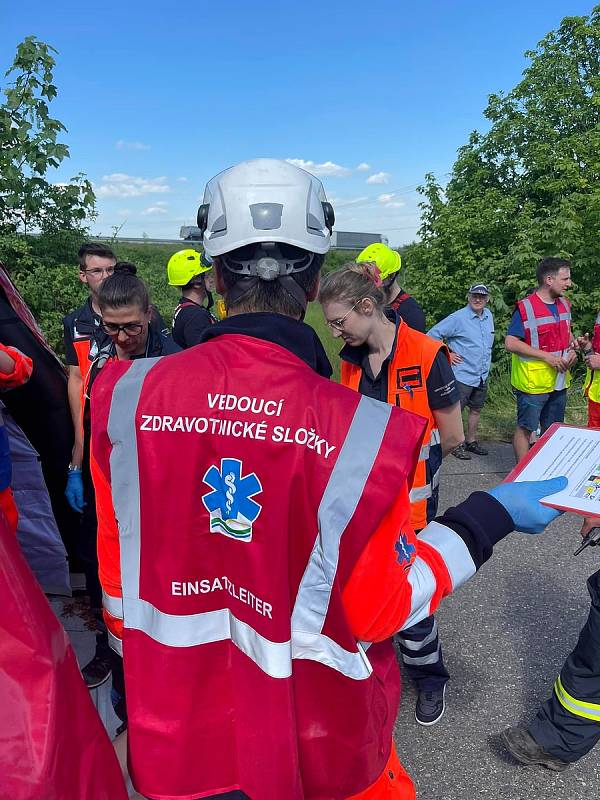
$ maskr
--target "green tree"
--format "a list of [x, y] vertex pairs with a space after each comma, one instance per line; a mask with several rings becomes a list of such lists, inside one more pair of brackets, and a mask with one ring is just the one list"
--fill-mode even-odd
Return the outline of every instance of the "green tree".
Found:
[[62, 123], [50, 116], [49, 105], [58, 93], [53, 81], [55, 49], [30, 35], [19, 44], [13, 64], [4, 76], [10, 80], [2, 91], [6, 101], [0, 106], [0, 233], [4, 238], [4, 246], [12, 248], [23, 257], [27, 254], [24, 243], [15, 238], [16, 234], [40, 233], [77, 229], [94, 211], [95, 199], [91, 184], [82, 174], [78, 174], [67, 183], [50, 182], [47, 177], [49, 171], [58, 168], [69, 155], [68, 146], [59, 141], [59, 135], [67, 130]]
[[588, 329], [600, 303], [600, 8], [596, 6], [588, 17], [566, 17], [557, 30], [549, 33], [527, 57], [531, 60], [518, 85], [511, 92], [491, 95], [484, 116], [491, 122], [487, 133], [472, 133], [467, 144], [461, 148], [445, 189], [429, 174], [423, 187], [421, 241], [407, 248], [408, 282], [424, 303], [432, 321], [452, 311], [464, 301], [466, 287], [475, 280], [484, 280], [491, 285], [498, 332], [503, 337], [508, 314], [515, 301], [535, 284], [534, 264], [544, 256], [559, 255], [573, 260], [575, 327]]

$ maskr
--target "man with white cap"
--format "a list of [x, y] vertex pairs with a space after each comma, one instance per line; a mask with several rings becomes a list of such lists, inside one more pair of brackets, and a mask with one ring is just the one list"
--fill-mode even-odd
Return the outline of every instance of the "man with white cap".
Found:
[[461, 408], [469, 407], [466, 440], [451, 452], [456, 457], [463, 460], [470, 460], [472, 453], [479, 455], [487, 455], [488, 451], [479, 444], [476, 438], [481, 412], [487, 397], [488, 381], [494, 338], [494, 322], [492, 313], [487, 307], [489, 296], [488, 287], [482, 283], [475, 283], [468, 290], [467, 305], [444, 318], [428, 331], [428, 335], [440, 340], [444, 340], [450, 349], [450, 357], [460, 395]]

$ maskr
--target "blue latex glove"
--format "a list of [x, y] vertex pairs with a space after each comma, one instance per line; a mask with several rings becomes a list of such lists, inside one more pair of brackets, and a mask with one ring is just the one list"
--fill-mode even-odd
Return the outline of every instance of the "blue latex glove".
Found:
[[565, 488], [569, 482], [565, 476], [559, 476], [548, 480], [499, 484], [487, 492], [502, 504], [513, 520], [516, 530], [525, 533], [540, 533], [556, 518], [564, 512], [543, 505], [538, 501]]
[[65, 491], [65, 495], [68, 502], [72, 509], [78, 513], [82, 513], [84, 505], [84, 492], [83, 487], [82, 472], [80, 471], [70, 471], [68, 474], [67, 485]]

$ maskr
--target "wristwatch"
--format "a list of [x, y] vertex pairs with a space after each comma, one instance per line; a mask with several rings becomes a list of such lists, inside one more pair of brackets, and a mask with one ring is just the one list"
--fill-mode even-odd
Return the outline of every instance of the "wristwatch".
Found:
[[69, 473], [74, 472], [81, 472], [81, 467], [70, 463], [68, 466], [68, 471]]

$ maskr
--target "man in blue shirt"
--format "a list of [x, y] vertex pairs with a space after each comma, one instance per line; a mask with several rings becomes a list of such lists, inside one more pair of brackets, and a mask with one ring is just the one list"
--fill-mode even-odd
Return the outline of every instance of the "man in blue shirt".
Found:
[[492, 313], [486, 308], [489, 298], [488, 287], [481, 283], [476, 283], [469, 288], [467, 305], [446, 317], [428, 331], [428, 335], [439, 340], [444, 340], [450, 349], [450, 358], [460, 395], [461, 408], [469, 407], [466, 440], [452, 451], [453, 456], [468, 461], [473, 453], [480, 455], [487, 455], [488, 451], [477, 443], [476, 436], [481, 412], [487, 396], [487, 383], [491, 362], [492, 347], [494, 339], [494, 323]]

